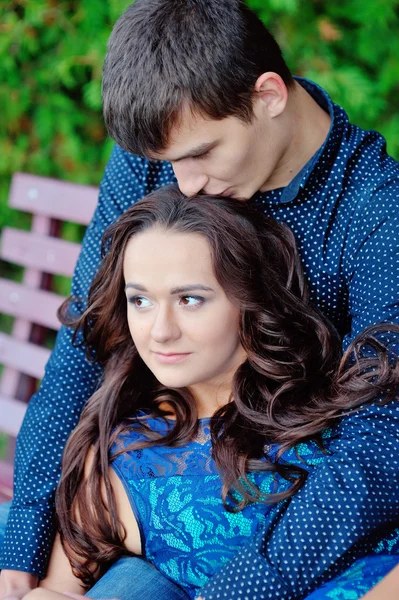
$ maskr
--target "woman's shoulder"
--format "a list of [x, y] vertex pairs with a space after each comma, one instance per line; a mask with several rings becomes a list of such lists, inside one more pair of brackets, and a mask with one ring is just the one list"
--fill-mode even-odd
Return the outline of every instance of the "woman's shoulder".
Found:
[[160, 438], [164, 436], [168, 433], [169, 425], [165, 419], [155, 417], [144, 411], [140, 411], [133, 417], [126, 421], [118, 427], [118, 432], [111, 447], [110, 454], [112, 458], [122, 453], [135, 453], [135, 450], [144, 445], [150, 440], [154, 438], [154, 434], [158, 434]]

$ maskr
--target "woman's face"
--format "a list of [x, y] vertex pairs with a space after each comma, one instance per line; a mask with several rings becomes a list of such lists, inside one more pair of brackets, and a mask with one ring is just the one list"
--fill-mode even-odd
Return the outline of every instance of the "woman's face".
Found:
[[132, 338], [141, 357], [160, 383], [166, 386], [176, 388], [189, 387], [195, 396], [195, 386], [206, 384], [217, 386], [231, 385], [232, 377], [238, 366], [245, 360], [246, 356], [239, 340], [239, 310], [229, 300], [214, 275], [210, 248], [206, 238], [199, 234], [178, 232], [154, 227], [134, 236], [127, 245], [124, 260], [124, 275], [128, 308], [128, 324]]

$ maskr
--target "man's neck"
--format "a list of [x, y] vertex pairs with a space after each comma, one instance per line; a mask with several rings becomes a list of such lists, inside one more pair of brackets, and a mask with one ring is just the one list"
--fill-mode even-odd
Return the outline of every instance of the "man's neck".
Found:
[[279, 161], [271, 176], [262, 187], [260, 191], [267, 191], [287, 186], [302, 169], [323, 144], [329, 132], [331, 121], [331, 117], [312, 97], [300, 84], [295, 82], [296, 89], [290, 92], [287, 108], [292, 133], [286, 150]]

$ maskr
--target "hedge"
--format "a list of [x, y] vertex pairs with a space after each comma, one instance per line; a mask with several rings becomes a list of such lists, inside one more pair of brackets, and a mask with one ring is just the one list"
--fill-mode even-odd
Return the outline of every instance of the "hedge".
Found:
[[[114, 22], [130, 2], [126, 0], [8, 0], [0, 10], [0, 52], [1, 58], [0, 81], [0, 230], [5, 223], [28, 227], [28, 219], [8, 208], [7, 200], [10, 178], [16, 170], [98, 185], [113, 142], [106, 137], [101, 115], [101, 69], [107, 40]], [[347, 0], [340, 2], [321, 0], [246, 0], [248, 4], [272, 30], [283, 48], [286, 59], [293, 72], [318, 82], [331, 94], [334, 100], [345, 107], [353, 121], [366, 128], [376, 128], [386, 136], [390, 153], [399, 158], [399, 113], [398, 109], [399, 85], [399, 13], [397, 1], [369, 2], [362, 0]], [[63, 235], [70, 239], [80, 239], [79, 229], [66, 225]]]

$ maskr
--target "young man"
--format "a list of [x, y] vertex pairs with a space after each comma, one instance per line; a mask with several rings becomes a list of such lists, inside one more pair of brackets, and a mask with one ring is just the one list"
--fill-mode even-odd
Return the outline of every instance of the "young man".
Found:
[[[105, 228], [132, 203], [155, 188], [176, 180], [184, 194], [206, 193], [233, 196], [255, 202], [257, 206], [289, 225], [295, 233], [313, 301], [327, 314], [343, 337], [343, 347], [367, 325], [384, 321], [399, 322], [399, 262], [397, 253], [399, 202], [399, 164], [386, 155], [384, 139], [375, 132], [366, 132], [350, 124], [346, 114], [316, 84], [292, 77], [274, 40], [257, 18], [237, 0], [136, 0], [115, 25], [104, 66], [104, 115], [110, 134], [117, 142], [102, 181], [98, 207], [88, 230], [74, 277], [72, 294], [84, 299], [100, 261], [100, 241]], [[329, 460], [292, 500], [284, 516], [254, 539], [206, 585], [201, 595], [207, 600], [216, 598], [287, 599], [302, 598], [340, 571], [340, 558], [345, 554], [355, 558], [376, 552], [399, 552], [399, 543], [394, 530], [389, 545], [376, 538], [375, 547], [362, 547], [363, 531], [385, 524], [388, 531], [399, 512], [399, 497], [396, 490], [399, 468], [393, 457], [398, 450], [398, 404], [383, 406], [376, 403], [347, 419], [347, 440], [333, 466]], [[83, 348], [71, 345], [71, 332], [64, 328], [60, 332], [40, 390], [32, 399], [18, 440], [15, 496], [8, 523], [1, 564], [3, 592], [21, 596], [21, 587], [32, 587], [45, 572], [53, 531], [53, 493], [59, 477], [62, 449], [85, 403], [95, 389], [101, 372], [86, 362]], [[117, 563], [89, 595], [94, 597], [147, 598], [163, 593], [159, 574], [137, 558]], [[168, 588], [164, 598], [181, 598], [181, 591]], [[319, 530], [320, 515], [329, 515], [328, 525]], [[290, 533], [293, 520], [301, 533], [293, 540]]]

